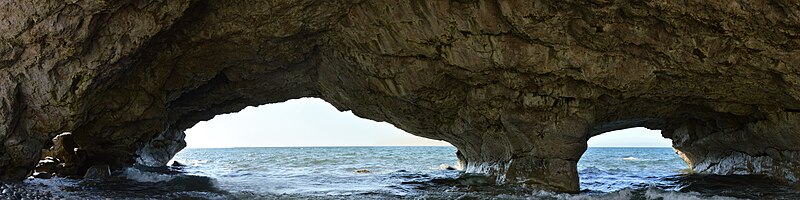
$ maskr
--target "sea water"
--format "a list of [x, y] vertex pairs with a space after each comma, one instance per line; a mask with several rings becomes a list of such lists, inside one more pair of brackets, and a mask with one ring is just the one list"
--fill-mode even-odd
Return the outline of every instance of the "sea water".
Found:
[[27, 184], [46, 185], [62, 197], [81, 199], [103, 198], [182, 199], [422, 199], [764, 199], [799, 199], [800, 194], [794, 189], [758, 176], [713, 176], [691, 175], [686, 163], [679, 158], [672, 148], [588, 148], [578, 164], [581, 192], [576, 194], [556, 193], [525, 187], [502, 185], [467, 185], [453, 184], [453, 180], [463, 174], [459, 169], [454, 147], [269, 147], [256, 148], [185, 149], [177, 154], [173, 160], [186, 166], [157, 168], [135, 167], [115, 173], [116, 178], [100, 182], [63, 179], [39, 180], [28, 180]]

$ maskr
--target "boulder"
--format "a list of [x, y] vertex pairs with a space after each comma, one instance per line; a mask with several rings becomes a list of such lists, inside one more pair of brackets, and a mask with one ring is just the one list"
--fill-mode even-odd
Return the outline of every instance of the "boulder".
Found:
[[171, 165], [169, 166], [178, 167], [185, 167], [186, 165], [177, 161], [173, 161]]
[[59, 159], [61, 162], [68, 163], [77, 162], [78, 160], [75, 150], [77, 148], [77, 144], [75, 143], [74, 138], [70, 132], [66, 132], [56, 136], [52, 139], [53, 145], [46, 153], [45, 157], [51, 157]]
[[110, 167], [107, 165], [94, 165], [89, 168], [86, 172], [84, 176], [84, 179], [95, 180], [104, 180], [108, 179], [111, 175]]
[[52, 173], [44, 172], [34, 172], [32, 176], [35, 178], [46, 179], [50, 179], [52, 177]]
[[46, 160], [40, 160], [38, 164], [36, 165], [35, 170], [36, 173], [43, 173], [50, 174], [59, 172], [60, 170], [59, 162], [52, 160], [44, 159]]

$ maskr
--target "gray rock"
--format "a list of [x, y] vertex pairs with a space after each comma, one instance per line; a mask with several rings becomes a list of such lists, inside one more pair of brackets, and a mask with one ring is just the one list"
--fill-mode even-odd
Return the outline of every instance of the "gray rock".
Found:
[[186, 165], [177, 161], [173, 161], [173, 164], [172, 162], [171, 166], [176, 167], [185, 167]]
[[89, 168], [84, 177], [85, 179], [100, 180], [104, 180], [109, 178], [110, 176], [110, 169], [108, 165], [96, 165]]
[[58, 172], [59, 164], [59, 163], [54, 160], [44, 159], [46, 160], [40, 160], [38, 164], [37, 164], [35, 168], [35, 172], [44, 173], [54, 173]]
[[483, 186], [495, 184], [494, 183], [490, 178], [483, 174], [478, 174], [466, 173], [459, 176], [456, 180], [456, 181], [459, 185], [470, 186]]
[[34, 174], [33, 172], [33, 177], [43, 179], [48, 179], [52, 178], [52, 174], [47, 172], [35, 172]]

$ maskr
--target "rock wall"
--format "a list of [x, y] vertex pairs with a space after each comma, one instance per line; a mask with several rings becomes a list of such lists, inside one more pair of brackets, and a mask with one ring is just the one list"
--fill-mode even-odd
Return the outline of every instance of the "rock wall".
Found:
[[106, 164], [117, 168], [132, 164], [162, 165], [185, 146], [183, 130], [218, 114], [235, 112], [247, 106], [274, 103], [302, 97], [318, 97], [362, 117], [387, 122], [416, 135], [450, 142], [459, 149], [467, 171], [491, 174], [498, 183], [518, 183], [562, 191], [578, 191], [576, 165], [590, 137], [612, 130], [641, 126], [662, 130], [697, 172], [721, 174], [764, 174], [793, 183], [800, 172], [795, 169], [800, 133], [800, 4], [793, 1], [668, 2], [656, 1], [316, 1], [310, 0], [260, 1], [30, 1], [0, 1], [0, 170], [0, 179], [25, 177], [52, 136], [71, 131], [78, 146], [87, 152], [88, 166]]
[[[175, 20], [182, 16], [189, 3], [177, 1], [146, 1], [132, 2], [116, 1], [112, 2], [87, 0], [83, 1], [20, 1], [0, 1], [0, 159], [0, 179], [21, 178], [34, 166], [40, 154], [40, 150], [47, 147], [51, 138], [63, 132], [78, 130], [94, 118], [89, 112], [96, 110], [99, 102], [91, 100], [90, 95], [102, 93], [119, 79], [121, 74], [131, 69], [131, 55], [136, 53], [158, 33], [170, 27]], [[118, 116], [126, 115], [130, 118], [146, 117], [118, 110]], [[110, 127], [123, 127], [123, 122], [104, 125]], [[88, 138], [84, 137], [78, 143], [85, 143]], [[119, 146], [115, 148], [131, 148]]]
[[800, 113], [784, 112], [765, 116], [766, 120], [752, 122], [737, 120], [724, 121], [720, 120], [693, 120], [685, 123], [672, 132], [673, 146], [680, 152], [683, 158], [695, 172], [700, 173], [728, 175], [735, 175], [758, 174], [771, 176], [792, 183], [797, 183], [800, 173], [800, 152], [795, 141], [800, 140], [800, 129], [797, 124], [800, 120]]

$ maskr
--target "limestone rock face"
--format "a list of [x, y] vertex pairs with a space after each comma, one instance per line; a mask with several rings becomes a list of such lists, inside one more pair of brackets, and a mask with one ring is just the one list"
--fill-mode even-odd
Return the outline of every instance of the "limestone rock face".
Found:
[[793, 1], [706, 1], [694, 2], [570, 0], [558, 1], [320, 1], [308, 0], [248, 1], [38, 1], [11, 0], [0, 3], [0, 179], [19, 179], [35, 166], [45, 141], [62, 132], [72, 132], [78, 147], [85, 150], [92, 165], [108, 164], [114, 169], [137, 162], [152, 166], [166, 164], [170, 157], [185, 146], [183, 130], [218, 114], [235, 112], [247, 106], [279, 102], [302, 97], [318, 97], [362, 117], [387, 122], [416, 135], [449, 142], [458, 148], [467, 172], [490, 174], [498, 183], [522, 183], [562, 191], [578, 191], [576, 165], [590, 137], [612, 130], [641, 126], [662, 130], [697, 172], [720, 174], [765, 174], [789, 182], [797, 182], [800, 148], [800, 4]]

